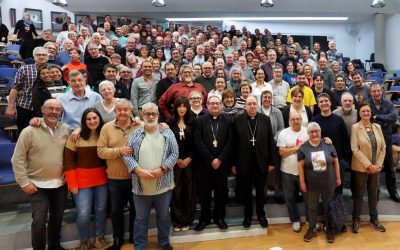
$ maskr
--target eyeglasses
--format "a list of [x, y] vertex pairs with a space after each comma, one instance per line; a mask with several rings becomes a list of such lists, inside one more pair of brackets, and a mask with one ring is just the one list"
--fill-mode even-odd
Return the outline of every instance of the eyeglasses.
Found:
[[48, 107], [44, 107], [49, 111], [54, 112], [58, 112], [58, 113], [62, 111], [62, 108], [54, 107], [46, 106]]
[[222, 103], [218, 102], [208, 102], [208, 105], [219, 105]]
[[190, 100], [201, 100], [203, 98], [199, 97], [191, 97]]
[[153, 116], [153, 117], [158, 116], [159, 113], [155, 112], [145, 112], [147, 113], [143, 113], [143, 115], [148, 117]]
[[312, 130], [307, 132], [310, 134], [316, 134], [320, 133], [320, 130]]
[[128, 71], [120, 71], [120, 73], [127, 73], [128, 74], [132, 72]]

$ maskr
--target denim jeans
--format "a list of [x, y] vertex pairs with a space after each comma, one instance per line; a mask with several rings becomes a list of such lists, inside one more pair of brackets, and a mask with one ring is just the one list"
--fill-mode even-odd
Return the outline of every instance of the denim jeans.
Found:
[[34, 250], [46, 250], [46, 222], [48, 228], [47, 233], [48, 249], [58, 247], [60, 243], [60, 233], [63, 217], [66, 199], [67, 197], [67, 189], [66, 184], [58, 188], [51, 188], [47, 189], [41, 188], [37, 188], [37, 192], [30, 195], [30, 200], [32, 208], [32, 216], [33, 220], [31, 226], [31, 236], [32, 246]]
[[90, 238], [90, 218], [93, 204], [94, 202], [95, 220], [95, 232], [96, 236], [100, 235], [104, 235], [104, 231], [105, 225], [107, 204], [108, 188], [107, 184], [103, 184], [103, 185], [80, 189], [79, 188], [78, 194], [74, 196], [75, 201], [76, 205], [77, 216], [76, 220], [80, 237], [81, 240], [85, 240]]
[[132, 183], [131, 179], [120, 180], [114, 179], [108, 179], [110, 200], [111, 200], [111, 219], [113, 230], [113, 236], [114, 240], [118, 240], [123, 241], [124, 235], [124, 208], [129, 201], [129, 233], [131, 238], [133, 235], [133, 224], [135, 217], [135, 208], [133, 203], [132, 192]]
[[294, 175], [283, 172], [281, 172], [283, 193], [284, 195], [285, 202], [287, 206], [290, 219], [292, 223], [295, 222], [300, 222], [300, 216], [297, 208], [296, 199], [296, 193], [299, 188], [299, 176]]
[[169, 239], [171, 224], [171, 219], [169, 211], [170, 201], [171, 203], [172, 190], [168, 191], [158, 195], [139, 195], [133, 194], [133, 198], [135, 205], [136, 212], [137, 212], [134, 224], [134, 250], [144, 250], [146, 246], [148, 238], [148, 229], [149, 215], [153, 204], [155, 208], [156, 214], [156, 219], [158, 234], [158, 243], [161, 248], [169, 244]]

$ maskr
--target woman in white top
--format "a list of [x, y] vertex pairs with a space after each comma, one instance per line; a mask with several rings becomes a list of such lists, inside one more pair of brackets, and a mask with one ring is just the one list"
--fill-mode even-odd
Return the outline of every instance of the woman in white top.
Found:
[[227, 88], [225, 78], [221, 77], [217, 77], [215, 83], [215, 89], [214, 89], [209, 92], [209, 96], [216, 95], [220, 97], [222, 100], [222, 92]]
[[251, 84], [252, 90], [252, 95], [256, 97], [257, 100], [259, 105], [261, 105], [261, 95], [265, 90], [269, 90], [272, 94], [273, 93], [272, 86], [268, 83], [264, 81], [265, 77], [265, 74], [263, 69], [258, 69], [256, 72], [256, 81]]
[[106, 123], [115, 119], [115, 115], [114, 108], [115, 110], [115, 105], [118, 99], [114, 97], [115, 91], [116, 90], [114, 85], [111, 81], [103, 80], [99, 85], [99, 91], [103, 98], [104, 99], [96, 103], [94, 107], [100, 112], [101, 116], [103, 119], [104, 123]]

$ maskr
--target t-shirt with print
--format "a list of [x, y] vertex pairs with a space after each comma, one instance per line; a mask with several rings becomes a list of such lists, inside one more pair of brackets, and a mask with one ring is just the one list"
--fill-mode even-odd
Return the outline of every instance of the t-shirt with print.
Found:
[[307, 185], [307, 190], [314, 192], [331, 192], [335, 190], [336, 186], [336, 181], [335, 170], [332, 161], [332, 157], [337, 157], [336, 151], [333, 145], [326, 144], [321, 140], [320, 144], [316, 147], [312, 146], [309, 141], [304, 144], [303, 145], [298, 153], [298, 160], [304, 160], [304, 165], [305, 181]]

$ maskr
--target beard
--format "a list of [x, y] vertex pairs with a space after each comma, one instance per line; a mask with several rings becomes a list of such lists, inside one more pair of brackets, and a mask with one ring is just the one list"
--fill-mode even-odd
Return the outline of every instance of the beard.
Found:
[[146, 126], [150, 127], [154, 127], [158, 125], [158, 124], [157, 120], [153, 120], [155, 121], [144, 121], [145, 125]]

